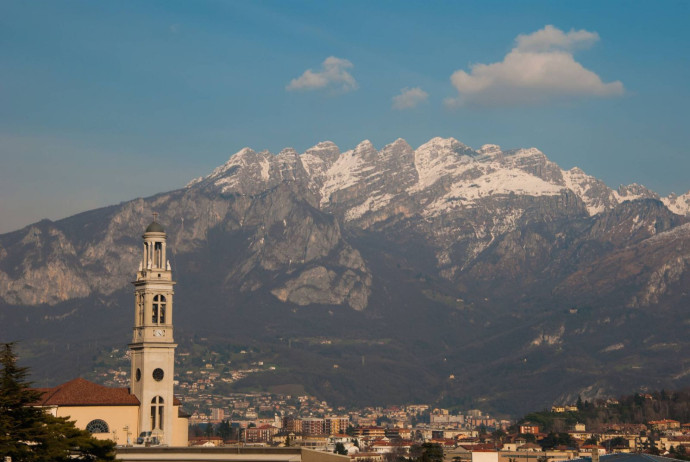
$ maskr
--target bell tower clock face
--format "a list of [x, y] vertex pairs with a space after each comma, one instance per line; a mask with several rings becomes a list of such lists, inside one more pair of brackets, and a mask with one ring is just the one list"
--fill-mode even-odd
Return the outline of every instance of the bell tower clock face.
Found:
[[156, 337], [163, 337], [165, 334], [165, 330], [160, 329], [156, 329], [153, 331], [153, 335]]

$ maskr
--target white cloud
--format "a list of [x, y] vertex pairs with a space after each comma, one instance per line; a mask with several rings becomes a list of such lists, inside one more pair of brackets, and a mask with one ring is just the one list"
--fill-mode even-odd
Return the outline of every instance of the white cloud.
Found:
[[325, 59], [321, 66], [321, 70], [315, 71], [308, 69], [299, 77], [294, 79], [286, 86], [286, 90], [290, 91], [297, 90], [313, 90], [326, 88], [330, 88], [342, 91], [349, 91], [357, 89], [357, 83], [354, 78], [347, 70], [353, 67], [353, 64], [348, 60], [332, 56]]
[[573, 30], [566, 33], [558, 29], [551, 25], [547, 25], [543, 29], [527, 35], [521, 34], [516, 38], [517, 49], [526, 52], [544, 52], [558, 49], [567, 50], [573, 50], [579, 48], [586, 48], [591, 46], [599, 40], [599, 35], [595, 32], [591, 32], [584, 30], [577, 31]]
[[428, 97], [428, 93], [423, 90], [419, 87], [413, 88], [404, 88], [401, 90], [401, 94], [397, 95], [392, 98], [393, 104], [393, 108], [400, 110], [412, 108], [426, 101]]
[[547, 24], [543, 29], [527, 35], [519, 35], [516, 39], [516, 45], [504, 58], [502, 62], [472, 65], [469, 73], [463, 70], [455, 71], [451, 77], [451, 82], [459, 94], [457, 98], [448, 98], [445, 103], [449, 106], [459, 106], [467, 104], [482, 105], [510, 105], [543, 103], [547, 101], [581, 96], [602, 97], [618, 96], [624, 93], [623, 84], [619, 81], [604, 83], [596, 73], [585, 68], [573, 58], [573, 50], [590, 46], [600, 39], [598, 34], [584, 30], [565, 32]]

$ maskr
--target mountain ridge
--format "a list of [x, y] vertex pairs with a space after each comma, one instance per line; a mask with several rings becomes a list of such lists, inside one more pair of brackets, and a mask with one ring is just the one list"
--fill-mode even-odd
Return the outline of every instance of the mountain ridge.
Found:
[[[514, 412], [578, 393], [591, 397], [620, 392], [626, 384], [638, 387], [686, 383], [670, 353], [690, 345], [684, 338], [686, 285], [690, 282], [690, 228], [690, 193], [664, 198], [638, 184], [613, 189], [577, 168], [563, 170], [536, 148], [505, 150], [490, 144], [475, 150], [453, 138], [434, 138], [414, 149], [401, 138], [377, 151], [368, 140], [343, 153], [333, 142], [322, 142], [300, 154], [288, 147], [277, 154], [244, 148], [210, 173], [180, 189], [87, 212], [53, 222], [45, 220], [0, 237], [0, 321], [8, 323], [2, 339], [12, 333], [41, 341], [28, 348], [40, 367], [60, 359], [39, 349], [43, 341], [57, 346], [63, 339], [60, 325], [111, 322], [126, 341], [130, 313], [128, 284], [138, 262], [140, 235], [154, 209], [165, 224], [174, 274], [179, 278], [178, 319], [182, 346], [197, 334], [225, 327], [219, 338], [245, 338], [278, 356], [283, 370], [244, 382], [244, 387], [302, 379], [314, 393], [333, 401], [390, 399], [467, 400]], [[347, 345], [356, 338], [386, 338], [385, 345], [350, 348], [309, 346], [298, 352], [285, 350], [283, 339], [328, 336], [338, 345]], [[562, 378], [548, 386], [540, 382], [563, 360], [572, 365]], [[329, 365], [337, 358], [341, 371], [357, 367], [357, 378], [333, 377]], [[368, 366], [387, 371], [382, 377], [357, 365], [366, 353]], [[365, 399], [346, 388], [354, 384], [371, 392]], [[377, 380], [382, 390], [372, 390], [363, 380]], [[415, 385], [414, 368], [428, 380]], [[667, 342], [650, 341], [660, 333], [668, 332]], [[356, 325], [356, 334], [333, 323]], [[504, 378], [521, 386], [505, 387]], [[527, 390], [542, 390], [536, 398]]]

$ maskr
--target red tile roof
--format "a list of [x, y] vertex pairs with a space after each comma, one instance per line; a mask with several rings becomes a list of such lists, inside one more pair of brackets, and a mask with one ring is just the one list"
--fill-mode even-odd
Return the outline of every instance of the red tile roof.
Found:
[[[36, 388], [35, 390], [42, 393], [42, 398], [34, 405], [41, 406], [81, 406], [104, 405], [108, 406], [130, 405], [137, 406], [141, 403], [135, 395], [131, 394], [129, 388], [124, 387], [116, 388], [106, 387], [89, 381], [82, 378], [77, 378], [52, 388]], [[181, 401], [175, 396], [172, 404], [177, 405], [181, 405]]]
[[46, 406], [77, 406], [100, 405], [133, 405], [138, 406], [140, 403], [136, 396], [130, 393], [128, 388], [109, 388], [86, 380], [81, 378], [78, 378], [52, 388], [40, 388], [36, 390], [42, 392], [43, 396], [35, 405]]

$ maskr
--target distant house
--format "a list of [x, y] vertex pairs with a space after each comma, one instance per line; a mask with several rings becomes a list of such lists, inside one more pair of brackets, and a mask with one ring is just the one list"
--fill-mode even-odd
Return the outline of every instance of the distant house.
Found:
[[189, 445], [197, 447], [218, 447], [223, 446], [224, 442], [222, 438], [214, 436], [207, 437], [193, 437], [189, 439]]
[[519, 426], [519, 433], [524, 434], [535, 434], [533, 435], [539, 434], [540, 430], [539, 426], [535, 424], [524, 424]]
[[595, 450], [600, 455], [606, 455], [606, 450], [603, 446], [593, 445], [584, 445], [580, 447], [579, 453], [579, 457], [583, 458], [587, 457], [591, 457]]
[[266, 424], [268, 425], [262, 425], [258, 427], [250, 427], [245, 430], [246, 442], [251, 443], [262, 443], [271, 441], [273, 436], [280, 430], [276, 427]]
[[661, 431], [675, 429], [680, 429], [680, 422], [673, 420], [667, 419], [662, 420], [648, 422], [648, 426], [653, 430]]

